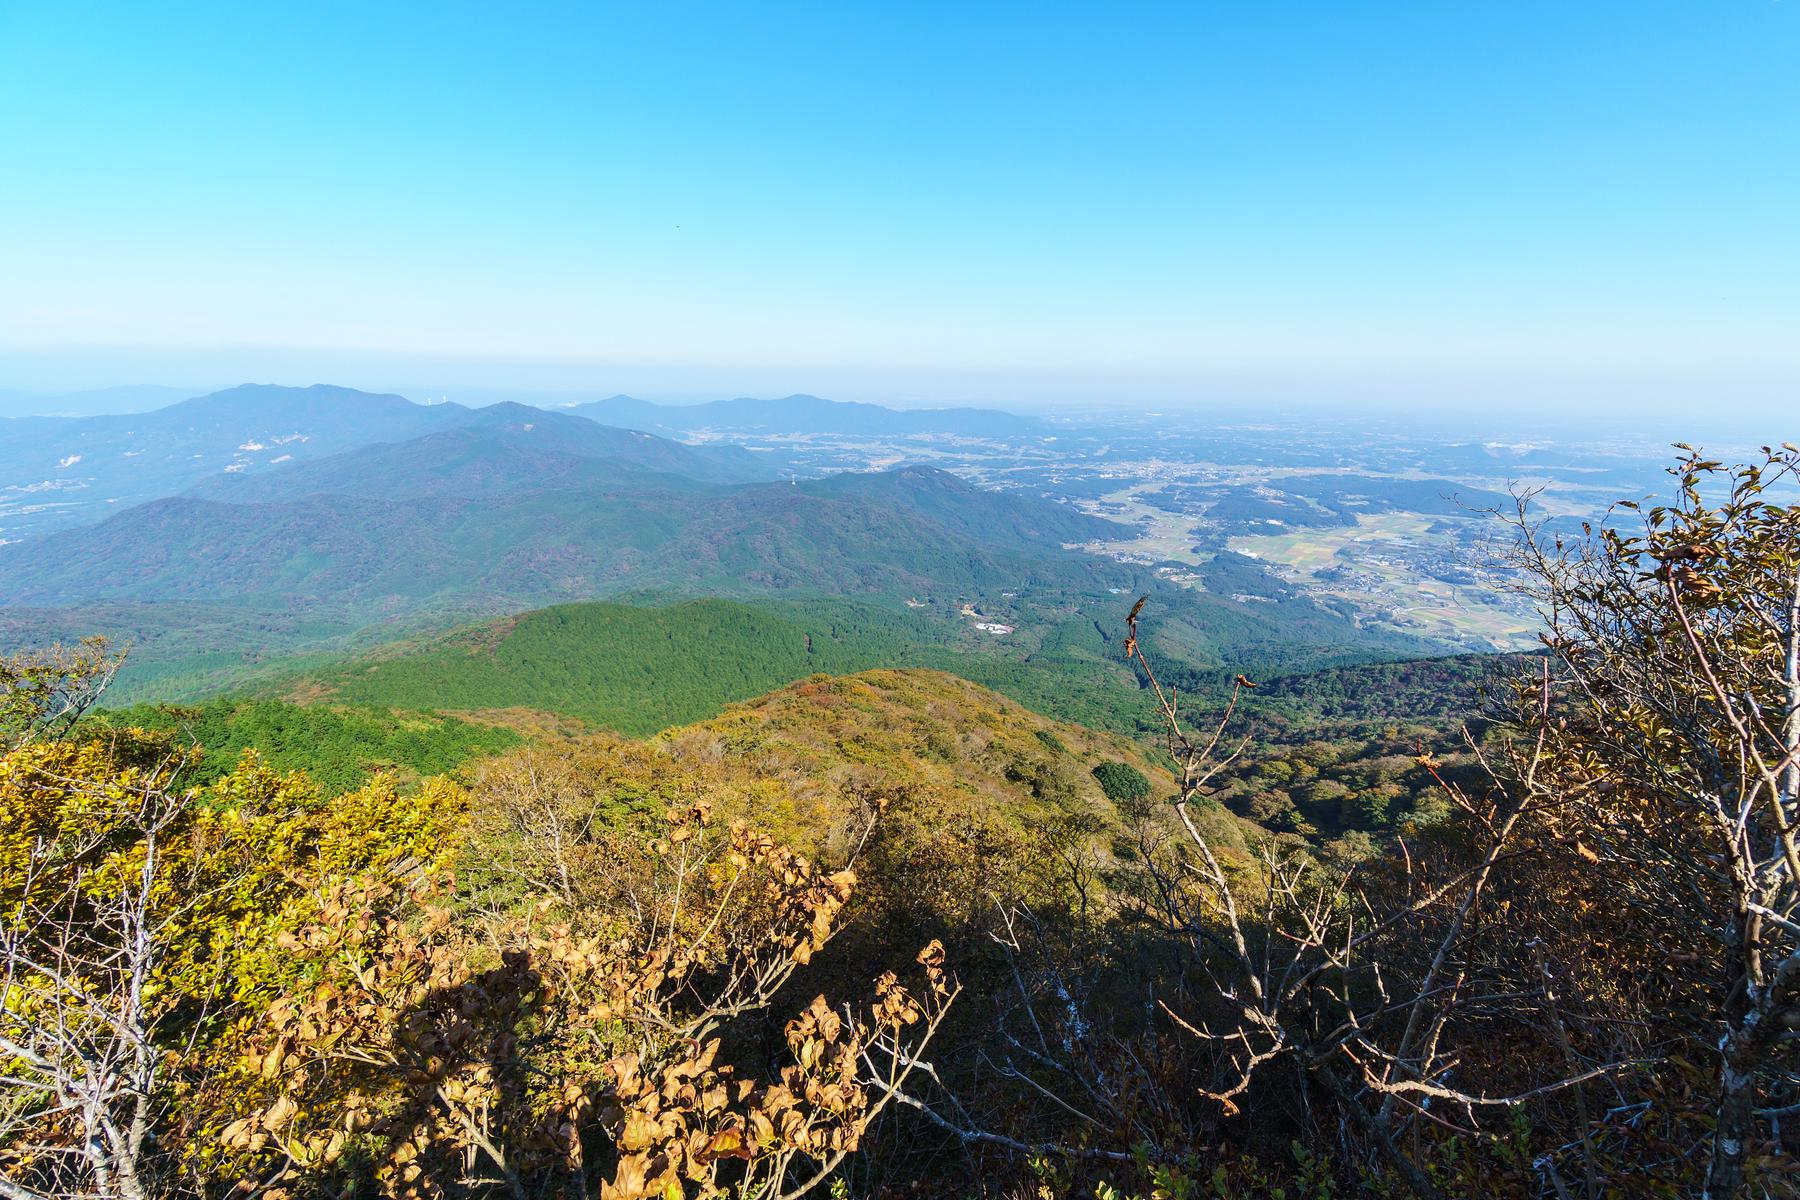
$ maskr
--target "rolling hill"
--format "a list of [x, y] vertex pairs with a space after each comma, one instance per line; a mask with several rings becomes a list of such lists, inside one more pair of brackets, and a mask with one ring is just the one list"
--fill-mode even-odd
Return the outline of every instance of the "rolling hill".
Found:
[[[1173, 792], [1171, 775], [1128, 739], [1045, 717], [979, 685], [939, 671], [874, 670], [841, 677], [815, 676], [733, 706], [707, 720], [665, 731], [650, 743], [665, 763], [686, 770], [709, 768], [731, 780], [746, 814], [788, 841], [818, 853], [829, 837], [857, 824], [860, 810], [877, 796], [886, 801], [881, 842], [867, 861], [871, 884], [887, 893], [878, 922], [885, 925], [919, 908], [971, 916], [998, 873], [1032, 872], [1045, 842], [1059, 828], [1121, 830], [1127, 821], [1091, 772], [1102, 761], [1122, 762], [1143, 775], [1157, 794]], [[1228, 846], [1241, 848], [1263, 831], [1217, 807], [1197, 817]]]
[[304, 388], [245, 385], [146, 412], [70, 418], [30, 417], [0, 421], [1, 535], [16, 539], [20, 534], [95, 520], [119, 507], [179, 492], [214, 474], [260, 471], [282, 461], [321, 457], [373, 442], [409, 438], [454, 426], [471, 411], [453, 405], [421, 406], [395, 395], [380, 395], [321, 385]]
[[[1165, 582], [1151, 565], [1117, 562], [1066, 548], [1116, 537], [1119, 526], [1047, 499], [985, 490], [931, 466], [773, 483], [774, 459], [733, 446], [695, 445], [520, 405], [428, 407], [344, 389], [242, 388], [139, 415], [63, 425], [126, 463], [146, 462], [145, 486], [184, 481], [185, 492], [114, 510], [107, 519], [0, 546], [0, 636], [15, 645], [104, 631], [137, 645], [124, 690], [134, 698], [208, 695], [258, 677], [327, 668], [393, 639], [436, 636], [473, 620], [610, 597], [660, 603], [708, 595], [766, 607], [734, 614], [713, 643], [759, 647], [739, 664], [720, 658], [705, 666], [723, 683], [704, 689], [710, 707], [812, 673], [900, 663], [955, 668], [1039, 707], [1104, 723], [1107, 715], [1088, 690], [1116, 669], [1120, 597], [1150, 593], [1166, 616], [1153, 635], [1159, 650], [1189, 669], [1295, 670], [1436, 649], [1418, 640], [1374, 632], [1296, 595], [1257, 605]], [[682, 703], [637, 708], [621, 727], [644, 730], [712, 710]], [[501, 676], [469, 685], [472, 706], [518, 704]], [[626, 678], [584, 678], [601, 711], [617, 715]], [[187, 478], [225, 454], [235, 469]], [[571, 662], [604, 659], [585, 639]], [[151, 437], [160, 454], [118, 449]], [[798, 412], [843, 408], [801, 397]], [[821, 635], [820, 620], [853, 636]], [[801, 627], [775, 631], [798, 612]]]
[[[275, 768], [307, 770], [329, 794], [359, 786], [373, 769], [398, 770], [403, 776], [455, 769], [531, 742], [554, 753], [598, 753], [642, 776], [645, 790], [665, 789], [686, 773], [701, 771], [739, 797], [746, 814], [806, 845], [873, 791], [885, 790], [920, 814], [980, 811], [1023, 834], [1034, 822], [1079, 813], [1117, 820], [1089, 768], [1101, 761], [1122, 761], [1167, 789], [1168, 774], [1130, 737], [1045, 716], [994, 690], [943, 671], [910, 667], [869, 669], [838, 675], [808, 673], [676, 721], [600, 733], [544, 722], [539, 712], [485, 710], [463, 715], [317, 699], [303, 705], [270, 698], [218, 700], [195, 706], [143, 705], [103, 713], [105, 724], [157, 730], [205, 752], [191, 779], [202, 783], [228, 771], [244, 749], [253, 747]], [[1216, 809], [1207, 819], [1234, 825], [1228, 814]], [[479, 646], [462, 645], [459, 652], [481, 654]]]
[[[696, 449], [634, 431], [602, 430], [590, 420], [511, 404], [476, 410], [456, 404], [420, 405], [398, 396], [323, 385], [302, 388], [246, 384], [145, 412], [85, 417], [31, 417], [0, 420], [0, 538], [10, 539], [98, 520], [129, 505], [177, 494], [204, 483], [208, 495], [229, 495], [256, 477], [284, 474], [284, 468], [383, 443], [399, 443], [457, 429], [542, 434], [532, 442], [556, 442], [554, 450], [586, 459], [616, 458], [650, 470], [669, 471], [722, 482], [775, 477], [775, 471], [744, 450], [729, 447]], [[356, 478], [354, 461], [327, 470], [319, 479], [328, 482]], [[307, 477], [295, 474], [292, 484], [274, 484], [276, 491], [291, 496]]]
[[[1041, 614], [1003, 640], [926, 610], [900, 610], [851, 600], [763, 598], [750, 602], [713, 598], [659, 604], [596, 602], [559, 605], [466, 627], [448, 634], [414, 638], [334, 660], [298, 662], [284, 672], [277, 661], [255, 685], [259, 694], [382, 708], [447, 710], [465, 713], [528, 708], [636, 736], [710, 716], [728, 705], [811, 675], [893, 667], [935, 668], [981, 684], [1046, 715], [1112, 731], [1138, 732], [1151, 720], [1119, 648], [1124, 604], [1093, 605], [1092, 616]], [[1298, 639], [1250, 648], [1249, 630], [1231, 625], [1224, 608], [1175, 609], [1165, 595], [1148, 636], [1170, 664], [1215, 663], [1213, 671], [1180, 668], [1183, 692], [1210, 692], [1234, 671], [1377, 659], [1379, 647], [1329, 648]], [[1292, 677], [1280, 688], [1283, 714], [1312, 711], [1305, 676]], [[1322, 676], [1335, 703], [1358, 686], [1356, 668]]]
[[405, 643], [277, 685], [278, 692], [320, 697], [335, 703], [403, 708], [442, 708], [462, 711], [533, 709], [571, 717], [634, 736], [713, 716], [728, 703], [744, 700], [810, 675], [952, 659], [946, 631], [927, 618], [847, 605], [749, 605], [717, 598], [656, 607], [591, 602], [557, 606], [471, 627], [443, 638]]
[[427, 495], [403, 499], [319, 494], [244, 504], [191, 497], [165, 498], [124, 511], [99, 524], [0, 548], [0, 602], [10, 605], [65, 606], [109, 601], [221, 602], [292, 609], [323, 605], [381, 613], [424, 607], [497, 607], [599, 596], [637, 588], [688, 589], [735, 594], [776, 591], [900, 596], [923, 590], [975, 595], [1024, 585], [1089, 586], [1100, 578], [1100, 561], [1061, 549], [1107, 524], [1045, 501], [988, 494], [942, 471], [911, 467], [892, 477], [872, 475], [706, 491], [680, 480], [649, 487], [516, 491], [481, 497]]
[[1432, 652], [1431, 644], [1368, 630], [1300, 598], [1254, 606], [1165, 583], [1152, 570], [1063, 549], [1117, 527], [1049, 501], [984, 491], [940, 470], [919, 467], [804, 482], [720, 487], [667, 479], [645, 488], [511, 491], [473, 498], [433, 495], [388, 499], [319, 494], [242, 505], [184, 496], [138, 506], [97, 525], [0, 548], [0, 597], [7, 605], [66, 611], [92, 605], [178, 605], [307, 618], [344, 634], [375, 623], [436, 617], [446, 622], [578, 600], [634, 595], [806, 600], [858, 599], [930, 618], [962, 639], [987, 639], [999, 660], [1069, 656], [1092, 662], [1112, 656], [1121, 594], [1150, 593], [1168, 615], [1155, 637], [1170, 656], [1196, 667], [1241, 664], [1296, 669], [1388, 652]]
[[257, 473], [239, 472], [212, 476], [188, 490], [188, 495], [237, 503], [278, 501], [323, 494], [368, 498], [403, 499], [437, 496], [473, 498], [519, 491], [593, 489], [620, 491], [676, 487], [695, 482], [723, 484], [773, 480], [779, 474], [768, 458], [733, 446], [691, 446], [639, 431], [602, 426], [587, 419], [504, 403], [472, 411], [457, 427], [403, 441], [377, 443], [322, 458], [286, 464]]

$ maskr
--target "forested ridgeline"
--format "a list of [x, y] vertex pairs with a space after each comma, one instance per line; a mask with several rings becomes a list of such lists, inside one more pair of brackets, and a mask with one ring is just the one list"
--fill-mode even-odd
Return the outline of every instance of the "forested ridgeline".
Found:
[[[492, 725], [440, 722], [388, 752], [401, 777], [363, 750], [345, 776], [283, 772], [255, 753], [190, 760], [200, 723], [95, 721], [89, 711], [118, 661], [98, 644], [8, 661], [0, 811], [0, 1196], [509, 1196], [1468, 1196], [1795, 1195], [1800, 1113], [1800, 513], [1768, 502], [1763, 488], [1793, 479], [1800, 451], [1752, 468], [1683, 460], [1674, 501], [1588, 540], [1521, 542], [1521, 566], [1543, 603], [1545, 656], [1475, 667], [1466, 738], [1452, 757], [1445, 712], [1356, 739], [1329, 723], [1305, 744], [1289, 681], [1246, 679], [1191, 695], [1160, 673], [1155, 605], [1132, 611], [1122, 648], [1139, 683], [1118, 696], [1162, 730], [1157, 745], [1046, 719], [978, 685], [920, 669], [810, 679], [643, 740], [568, 730], [504, 745]], [[317, 738], [368, 736], [340, 711], [319, 719]], [[1373, 719], [1347, 698], [1341, 721]]]
[[[897, 619], [893, 613], [842, 602], [746, 603], [714, 599], [662, 604], [583, 603], [538, 610], [285, 677], [256, 694], [171, 705], [140, 704], [96, 714], [111, 723], [174, 730], [207, 752], [188, 777], [226, 772], [244, 748], [255, 747], [277, 768], [306, 770], [327, 789], [347, 790], [379, 767], [426, 776], [517, 743], [518, 734], [575, 726], [639, 736], [714, 717], [730, 705], [815, 674], [844, 674], [882, 666], [934, 667], [981, 682], [1035, 712], [1132, 735], [1155, 731], [1154, 710], [1129, 700], [1134, 682], [1117, 646], [1056, 643], [1016, 657], [958, 651], [927, 618]], [[1441, 789], [1415, 761], [1422, 748], [1461, 762], [1461, 727], [1484, 704], [1483, 687], [1503, 681], [1518, 665], [1496, 656], [1465, 656], [1338, 668], [1266, 679], [1244, 726], [1253, 743], [1227, 776], [1222, 801], [1262, 824], [1324, 841], [1356, 831], [1376, 834], [1435, 812]], [[1209, 703], [1228, 694], [1232, 675], [1186, 669], [1171, 680]], [[1178, 637], [1158, 642], [1191, 651]]]
[[[1042, 713], [1089, 726], [1131, 733], [1153, 728], [1148, 711], [1118, 700], [1133, 679], [1118, 650], [1118, 601], [1109, 595], [1104, 621], [1092, 616], [1092, 599], [1040, 596], [1041, 607], [1019, 601], [984, 602], [981, 617], [1017, 625], [1003, 640], [971, 627], [971, 619], [844, 597], [679, 598], [651, 592], [626, 601], [558, 604], [321, 663], [307, 662], [258, 684], [263, 694], [412, 710], [525, 708], [550, 712], [635, 736], [712, 716], [723, 708], [816, 673], [841, 674], [881, 667], [922, 667], [944, 670], [986, 685]], [[1268, 707], [1301, 725], [1345, 712], [1344, 695], [1362, 695], [1367, 722], [1434, 713], [1452, 722], [1463, 713], [1457, 668], [1420, 669], [1415, 685], [1394, 689], [1391, 678], [1358, 679], [1354, 670], [1316, 671], [1311, 667], [1377, 661], [1395, 650], [1330, 644], [1329, 637], [1274, 639], [1236, 615], [1200, 608], [1155, 631], [1159, 650], [1185, 665], [1199, 688], [1219, 694], [1237, 669], [1277, 675], [1305, 670], [1276, 689], [1292, 703]], [[1233, 672], [1192, 666], [1216, 662], [1229, 650], [1235, 654]]]

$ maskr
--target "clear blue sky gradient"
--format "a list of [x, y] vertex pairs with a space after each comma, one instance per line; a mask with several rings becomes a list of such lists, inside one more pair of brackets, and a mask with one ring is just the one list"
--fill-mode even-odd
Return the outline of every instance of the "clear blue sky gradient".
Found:
[[497, 383], [514, 367], [560, 387], [712, 379], [721, 391], [859, 379], [845, 390], [1020, 399], [1039, 386], [1178, 396], [1241, 387], [1440, 398], [1483, 378], [1612, 404], [1657, 378], [1751, 404], [1791, 397], [1800, 378], [1800, 0], [1571, 3], [830, 4], [826, 5], [91, 4], [0, 1], [0, 386], [77, 385], [336, 369]]

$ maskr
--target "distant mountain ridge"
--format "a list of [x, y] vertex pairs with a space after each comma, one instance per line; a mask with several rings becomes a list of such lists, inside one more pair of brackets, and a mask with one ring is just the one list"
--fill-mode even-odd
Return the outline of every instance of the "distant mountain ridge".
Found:
[[1043, 420], [990, 409], [959, 407], [936, 409], [898, 410], [860, 402], [833, 401], [802, 393], [775, 399], [742, 398], [691, 405], [662, 405], [623, 395], [576, 406], [568, 410], [606, 424], [655, 432], [756, 432], [765, 434], [916, 435], [935, 434], [984, 438], [1049, 436], [1055, 428]]
[[[294, 466], [387, 444], [398, 444], [459, 429], [510, 429], [506, 447], [450, 438], [411, 457], [408, 469], [425, 473], [397, 495], [457, 494], [462, 486], [487, 495], [513, 474], [571, 481], [602, 474], [594, 461], [612, 457], [631, 467], [721, 484], [775, 478], [782, 464], [729, 445], [683, 446], [672, 440], [698, 434], [888, 436], [944, 436], [999, 439], [1050, 436], [1054, 427], [1039, 419], [979, 408], [905, 410], [798, 395], [777, 399], [737, 399], [690, 406], [663, 406], [623, 396], [554, 411], [508, 402], [476, 409], [453, 402], [420, 405], [398, 395], [320, 384], [304, 387], [246, 384], [143, 411], [86, 416], [0, 418], [0, 542], [95, 521], [123, 507], [189, 491], [214, 498], [288, 498], [376, 477], [395, 462], [386, 452], [345, 460], [309, 474]], [[659, 444], [596, 433], [596, 424], [665, 439]], [[468, 456], [511, 454], [511, 462], [495, 460], [483, 469], [470, 458], [456, 466], [459, 445]], [[247, 481], [286, 470], [281, 481], [250, 487]], [[434, 453], [440, 465], [428, 471], [422, 461]]]
[[161, 498], [95, 524], [0, 548], [0, 604], [59, 606], [118, 600], [235, 602], [281, 608], [330, 604], [386, 613], [433, 604], [488, 606], [589, 598], [634, 588], [692, 588], [728, 594], [798, 591], [899, 596], [915, 591], [993, 592], [1024, 581], [1085, 581], [1102, 563], [1062, 548], [1116, 527], [1047, 501], [985, 492], [944, 471], [915, 467], [895, 472], [703, 490], [691, 479], [638, 480], [646, 486], [507, 491], [480, 497], [433, 495], [381, 496], [379, 479], [352, 495], [314, 493], [242, 504], [192, 496]]
[[[257, 476], [297, 462], [321, 459], [381, 443], [397, 443], [452, 429], [537, 425], [560, 432], [569, 449], [588, 459], [612, 455], [652, 470], [671, 470], [723, 481], [774, 477], [745, 451], [711, 447], [693, 454], [671, 442], [655, 448], [637, 436], [595, 434], [592, 421], [515, 404], [472, 409], [456, 403], [421, 405], [401, 397], [327, 385], [300, 387], [247, 384], [141, 413], [65, 418], [0, 419], [0, 541], [95, 520], [119, 507], [185, 492], [213, 476]], [[231, 486], [208, 484], [208, 493], [232, 494]]]
[[18, 418], [0, 421], [0, 538], [96, 519], [114, 508], [177, 493], [214, 474], [250, 472], [281, 462], [326, 456], [373, 442], [411, 438], [455, 425], [471, 411], [450, 405], [419, 406], [397, 395], [381, 395], [322, 385], [303, 388], [245, 385], [145, 412], [69, 418]]
[[50, 392], [0, 387], [0, 418], [17, 417], [43, 417], [58, 418], [135, 413], [165, 406], [198, 394], [199, 389], [160, 385], [141, 384], [116, 386], [73, 391]]
[[221, 474], [204, 479], [186, 494], [235, 502], [273, 501], [321, 493], [399, 499], [433, 496], [474, 498], [518, 491], [583, 488], [682, 487], [683, 481], [716, 484], [768, 481], [779, 476], [769, 459], [734, 446], [690, 446], [645, 432], [604, 426], [583, 418], [512, 403], [471, 410], [459, 425], [403, 441], [379, 442], [322, 458], [285, 464], [256, 473]]
[[[193, 687], [295, 652], [325, 656], [397, 637], [432, 636], [460, 623], [568, 602], [711, 597], [760, 604], [852, 603], [931, 628], [904, 645], [976, 651], [986, 677], [1033, 697], [1061, 697], [1069, 672], [1115, 662], [1118, 610], [1147, 592], [1168, 612], [1155, 635], [1171, 658], [1205, 671], [1228, 662], [1290, 668], [1414, 647], [1415, 639], [1362, 627], [1343, 613], [1287, 593], [1244, 604], [1240, 588], [1183, 587], [1157, 562], [1084, 553], [1073, 547], [1125, 538], [1122, 525], [1022, 491], [990, 491], [930, 465], [780, 480], [788, 450], [766, 440], [758, 453], [705, 436], [687, 441], [595, 421], [604, 409], [548, 411], [509, 401], [479, 409], [334, 388], [247, 385], [140, 415], [0, 423], [0, 462], [53, 455], [88, 503], [0, 548], [0, 602], [15, 629], [61, 638], [102, 631], [152, 644], [138, 676], [187, 679]], [[945, 429], [945, 413], [908, 413], [804, 398], [722, 403], [732, 420], [907, 421]], [[751, 627], [785, 642], [779, 675], [806, 665], [790, 644], [844, 625], [840, 612], [810, 612], [798, 632], [740, 613], [718, 626], [743, 643]], [[1018, 427], [1030, 419], [966, 409], [964, 429]], [[839, 667], [882, 662], [860, 634]], [[831, 448], [828, 459], [859, 463], [868, 457]], [[0, 497], [0, 528], [12, 519]]]

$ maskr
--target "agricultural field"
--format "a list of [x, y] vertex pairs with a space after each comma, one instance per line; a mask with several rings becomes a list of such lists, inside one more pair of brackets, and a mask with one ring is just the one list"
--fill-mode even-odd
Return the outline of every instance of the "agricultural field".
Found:
[[1470, 645], [1507, 649], [1529, 645], [1536, 623], [1529, 609], [1506, 589], [1496, 529], [1477, 518], [1449, 519], [1406, 513], [1360, 515], [1353, 526], [1311, 527], [1277, 535], [1234, 537], [1230, 549], [1257, 559], [1312, 593], [1346, 601], [1368, 618], [1408, 632]]

